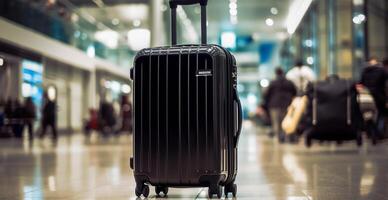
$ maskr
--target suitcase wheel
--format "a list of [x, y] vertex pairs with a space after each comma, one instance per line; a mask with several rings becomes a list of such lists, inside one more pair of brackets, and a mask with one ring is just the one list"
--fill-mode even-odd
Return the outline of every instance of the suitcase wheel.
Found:
[[229, 193], [232, 193], [233, 197], [236, 197], [237, 191], [237, 185], [232, 183], [227, 185], [226, 184], [224, 191], [226, 199], [227, 198]]
[[222, 194], [222, 186], [218, 185], [216, 186], [210, 186], [208, 190], [208, 197], [211, 198], [214, 196], [212, 195], [217, 195], [217, 198], [221, 198]]
[[168, 192], [168, 187], [158, 186], [155, 187], [155, 192], [159, 197], [161, 192], [162, 193], [163, 191], [164, 196], [167, 196]]
[[149, 186], [147, 185], [144, 185], [140, 186], [136, 186], [135, 193], [137, 197], [140, 197], [142, 194], [146, 199], [149, 195], [149, 191], [150, 193]]

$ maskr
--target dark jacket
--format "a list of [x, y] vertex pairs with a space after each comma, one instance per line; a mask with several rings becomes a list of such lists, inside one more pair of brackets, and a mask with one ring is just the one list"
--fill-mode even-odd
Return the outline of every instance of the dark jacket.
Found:
[[270, 109], [273, 108], [287, 109], [287, 108], [290, 104], [291, 103], [293, 98], [295, 97], [297, 92], [296, 88], [292, 82], [288, 80], [283, 76], [279, 76], [275, 80], [271, 82], [266, 93], [264, 97], [264, 100], [266, 107]]
[[361, 79], [361, 83], [365, 86], [370, 90], [370, 92], [374, 98], [376, 103], [379, 110], [379, 111], [383, 111], [385, 107], [385, 85], [387, 78], [387, 74], [383, 67], [376, 66], [369, 66], [364, 69], [362, 73]]
[[34, 104], [32, 103], [34, 102], [29, 102], [25, 104], [24, 109], [24, 114], [26, 119], [35, 119], [36, 117], [36, 109]]
[[43, 117], [43, 123], [48, 124], [55, 123], [56, 121], [56, 106], [55, 102], [51, 101], [47, 101], [44, 106], [43, 109], [43, 113], [42, 111]]

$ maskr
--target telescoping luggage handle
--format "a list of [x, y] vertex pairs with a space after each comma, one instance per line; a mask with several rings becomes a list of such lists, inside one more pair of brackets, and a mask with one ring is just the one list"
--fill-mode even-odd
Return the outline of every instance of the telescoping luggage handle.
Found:
[[171, 10], [171, 33], [172, 45], [176, 45], [177, 43], [176, 18], [176, 10], [178, 5], [187, 5], [200, 4], [201, 6], [201, 44], [205, 45], [206, 43], [207, 45], [207, 30], [206, 23], [207, 25], [206, 8], [208, 0], [170, 0], [169, 2]]

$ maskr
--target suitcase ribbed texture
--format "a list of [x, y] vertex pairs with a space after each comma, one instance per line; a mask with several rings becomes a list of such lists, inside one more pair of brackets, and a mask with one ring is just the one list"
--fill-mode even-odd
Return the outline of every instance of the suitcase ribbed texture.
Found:
[[[190, 48], [176, 48], [175, 52], [164, 48], [146, 50], [143, 55], [136, 59], [134, 74], [134, 106], [135, 156], [135, 172], [150, 176], [150, 181], [154, 183], [173, 184], [197, 184], [201, 174], [219, 174], [226, 170], [226, 137], [220, 134], [228, 134], [226, 130], [226, 100], [218, 97], [225, 97], [226, 84], [212, 84], [219, 79], [226, 81], [226, 73], [224, 67], [213, 69], [216, 61], [206, 52], [200, 51], [200, 46], [194, 46]], [[197, 75], [200, 70], [212, 70], [212, 75]]]

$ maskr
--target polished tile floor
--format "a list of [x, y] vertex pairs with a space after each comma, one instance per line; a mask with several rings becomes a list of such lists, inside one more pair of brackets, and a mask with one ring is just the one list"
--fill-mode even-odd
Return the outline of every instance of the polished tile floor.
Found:
[[[310, 149], [306, 149], [301, 142], [297, 145], [281, 145], [263, 134], [263, 129], [255, 127], [249, 122], [245, 122], [243, 135], [240, 141], [239, 158], [239, 172], [237, 180], [238, 188], [238, 199], [253, 200], [257, 199], [296, 200], [341, 200], [372, 199], [381, 200], [388, 199], [388, 143], [383, 143], [375, 147], [367, 144], [358, 150], [355, 143], [346, 143], [340, 146], [333, 144], [316, 144]], [[91, 199], [137, 199], [134, 195], [134, 182], [128, 161], [132, 151], [131, 139], [127, 134], [119, 137], [99, 138], [96, 134], [87, 139], [81, 134], [74, 134], [70, 136], [61, 136], [55, 144], [48, 138], [31, 143], [14, 139], [0, 139], [0, 199], [27, 199], [31, 200], [54, 199], [86, 200]], [[169, 193], [169, 199], [207, 199], [207, 189], [195, 188], [193, 189], [171, 189]], [[151, 187], [151, 194], [149, 199], [157, 199]]]

